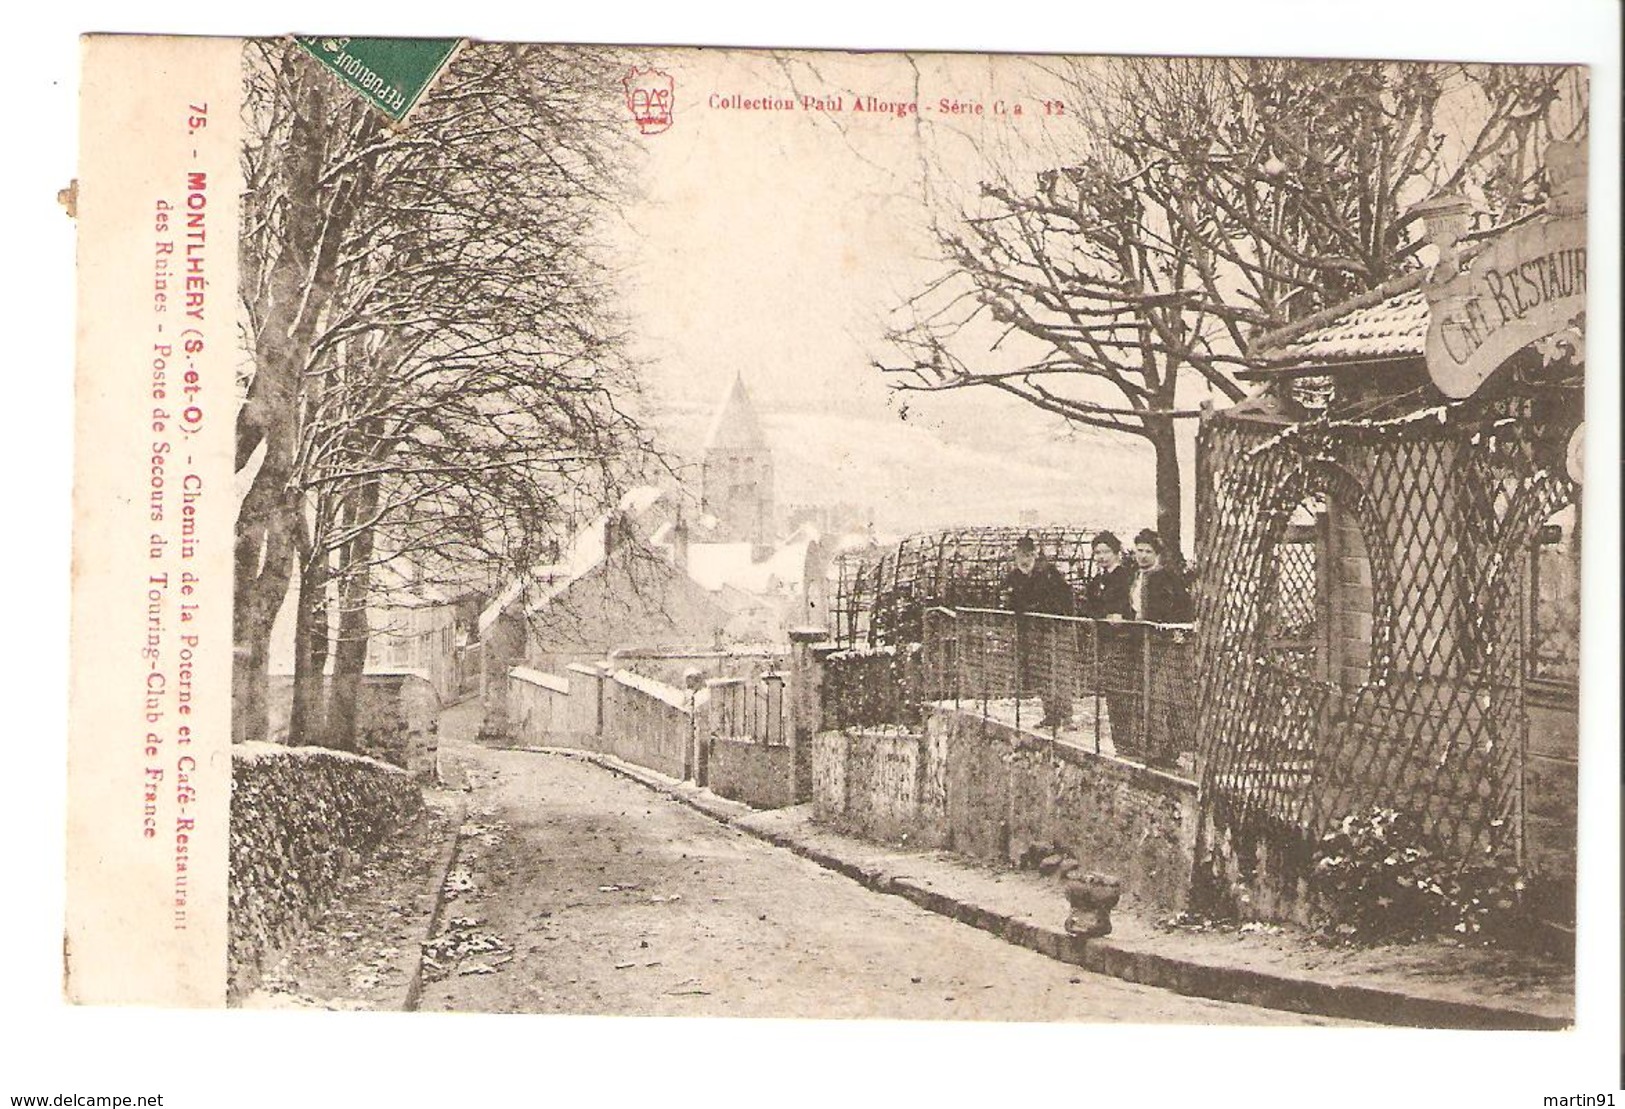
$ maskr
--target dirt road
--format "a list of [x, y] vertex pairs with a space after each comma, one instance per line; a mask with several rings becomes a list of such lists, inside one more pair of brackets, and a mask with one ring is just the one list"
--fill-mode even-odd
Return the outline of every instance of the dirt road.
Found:
[[445, 939], [433, 949], [420, 1009], [536, 1013], [1280, 1024], [1333, 1024], [1328, 1020], [1193, 998], [1083, 972], [861, 886], [582, 760], [563, 756], [477, 748], [448, 738], [445, 750], [469, 775], [472, 829], [449, 885], [457, 890], [444, 912]]

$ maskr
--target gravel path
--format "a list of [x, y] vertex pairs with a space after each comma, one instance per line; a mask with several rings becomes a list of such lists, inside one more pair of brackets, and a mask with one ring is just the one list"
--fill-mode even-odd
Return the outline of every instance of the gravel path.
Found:
[[468, 775], [470, 814], [439, 941], [431, 946], [422, 1010], [594, 1014], [1286, 1024], [1335, 1024], [1331, 1020], [1188, 997], [1080, 971], [861, 886], [581, 760], [557, 755], [476, 748], [444, 734], [443, 751]]

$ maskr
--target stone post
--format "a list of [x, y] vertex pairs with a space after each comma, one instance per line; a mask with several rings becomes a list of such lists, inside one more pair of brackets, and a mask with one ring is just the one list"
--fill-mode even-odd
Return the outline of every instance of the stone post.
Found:
[[1121, 897], [1121, 882], [1117, 877], [1096, 873], [1074, 871], [1068, 875], [1065, 890], [1071, 911], [1065, 923], [1065, 930], [1072, 935], [1087, 937], [1100, 937], [1110, 934], [1112, 928], [1110, 913]]
[[822, 726], [822, 700], [823, 652], [818, 651], [816, 645], [826, 641], [827, 631], [820, 627], [800, 627], [790, 629], [791, 651], [790, 692], [791, 704], [789, 744], [791, 748], [793, 802], [798, 804], [813, 799], [812, 756], [813, 737]]
[[513, 729], [509, 714], [509, 669], [522, 661], [524, 650], [522, 628], [514, 621], [506, 617], [500, 617], [486, 632], [481, 645], [483, 709], [481, 725], [477, 737], [480, 742], [500, 746], [510, 745], [513, 741]]
[[688, 667], [683, 674], [684, 688], [687, 693], [688, 725], [688, 740], [684, 757], [683, 777], [700, 785], [701, 761], [700, 745], [704, 731], [701, 726], [700, 713], [696, 702], [699, 691], [705, 687], [706, 682], [702, 671], [695, 667]]

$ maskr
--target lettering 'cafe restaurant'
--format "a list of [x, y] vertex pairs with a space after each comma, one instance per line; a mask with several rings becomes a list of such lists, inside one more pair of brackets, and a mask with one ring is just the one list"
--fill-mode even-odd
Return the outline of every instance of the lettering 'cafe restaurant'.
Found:
[[1317, 843], [1344, 820], [1379, 808], [1409, 815], [1438, 851], [1465, 866], [1495, 865], [1517, 871], [1529, 906], [1560, 940], [1574, 919], [1586, 246], [1583, 148], [1555, 143], [1547, 158], [1552, 197], [1540, 212], [1488, 233], [1468, 234], [1466, 204], [1442, 197], [1422, 208], [1437, 263], [1264, 338], [1257, 396], [1203, 420], [1198, 447], [1197, 521], [1200, 780], [1203, 800], [1197, 876], [1214, 908], [1235, 910], [1244, 897], [1255, 915], [1303, 919], [1308, 911], [1307, 877]]

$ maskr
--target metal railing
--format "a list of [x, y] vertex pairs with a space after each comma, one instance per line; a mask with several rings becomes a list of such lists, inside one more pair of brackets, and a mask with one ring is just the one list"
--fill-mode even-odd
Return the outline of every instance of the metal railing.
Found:
[[755, 743], [778, 746], [788, 745], [790, 725], [788, 718], [787, 677], [785, 672], [774, 669], [761, 672], [753, 677], [712, 679], [706, 683], [708, 694], [705, 717], [709, 734], [724, 738], [749, 740]]
[[935, 608], [924, 614], [922, 642], [915, 645], [835, 652], [824, 659], [823, 700], [824, 726], [835, 728], [917, 728], [929, 704], [950, 704], [1013, 727], [1104, 754], [1187, 774], [1194, 770], [1196, 685], [1192, 672], [1191, 626], [1027, 614], [984, 608]]

